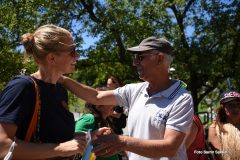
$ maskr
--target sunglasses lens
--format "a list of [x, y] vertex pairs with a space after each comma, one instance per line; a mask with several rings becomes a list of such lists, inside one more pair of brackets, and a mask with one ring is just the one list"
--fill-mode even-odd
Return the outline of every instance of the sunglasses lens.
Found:
[[139, 60], [140, 57], [139, 54], [133, 54], [133, 60]]
[[70, 52], [71, 56], [75, 57], [78, 53], [77, 53], [75, 48]]

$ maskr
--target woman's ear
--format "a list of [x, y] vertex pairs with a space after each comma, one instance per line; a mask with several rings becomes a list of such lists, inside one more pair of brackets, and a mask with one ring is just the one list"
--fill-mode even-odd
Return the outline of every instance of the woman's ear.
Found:
[[56, 56], [52, 53], [49, 53], [46, 57], [47, 62], [50, 64], [54, 64], [56, 60]]

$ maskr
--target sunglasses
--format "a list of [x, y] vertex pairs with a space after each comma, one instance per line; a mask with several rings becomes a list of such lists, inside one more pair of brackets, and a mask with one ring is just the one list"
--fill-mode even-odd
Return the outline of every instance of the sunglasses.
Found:
[[66, 44], [62, 42], [57, 42], [60, 44], [68, 47], [72, 47], [72, 49], [69, 53], [69, 55], [73, 56], [71, 57], [77, 57], [75, 56], [80, 54], [76, 51], [76, 43], [70, 44]]
[[70, 55], [73, 57], [77, 57], [75, 56], [80, 54], [78, 52], [77, 53], [75, 46], [69, 54]]
[[137, 61], [141, 61], [146, 57], [151, 55], [155, 55], [158, 53], [147, 53], [145, 54], [132, 54], [133, 60]]

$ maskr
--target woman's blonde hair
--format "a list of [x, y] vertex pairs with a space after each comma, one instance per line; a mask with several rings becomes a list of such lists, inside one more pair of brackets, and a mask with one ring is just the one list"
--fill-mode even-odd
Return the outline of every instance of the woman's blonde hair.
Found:
[[68, 45], [64, 43], [68, 40], [68, 41], [72, 39], [72, 35], [69, 31], [65, 29], [52, 24], [48, 24], [40, 27], [33, 33], [27, 33], [23, 35], [22, 34], [21, 41], [25, 49], [25, 55], [28, 56], [32, 56], [36, 60], [40, 60], [45, 57], [48, 53], [56, 53], [66, 51], [68, 51], [74, 47], [75, 47], [75, 44], [71, 45]]

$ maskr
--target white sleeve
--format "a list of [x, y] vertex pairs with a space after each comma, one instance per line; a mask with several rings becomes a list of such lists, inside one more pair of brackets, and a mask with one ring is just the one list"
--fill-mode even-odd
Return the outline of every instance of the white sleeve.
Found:
[[171, 111], [167, 120], [166, 127], [167, 128], [183, 132], [184, 133], [188, 132], [187, 131], [191, 126], [194, 112], [193, 105], [193, 101], [191, 95], [187, 93], [183, 93], [185, 94], [180, 95], [176, 100]]
[[136, 83], [128, 84], [122, 87], [120, 87], [114, 90], [114, 94], [116, 99], [119, 106], [124, 106], [129, 108], [134, 102], [137, 98], [138, 96], [145, 87], [148, 84], [145, 82], [141, 83]]
[[114, 90], [114, 94], [116, 99], [119, 106], [129, 107], [129, 89], [128, 85], [124, 85], [126, 86], [120, 87]]

